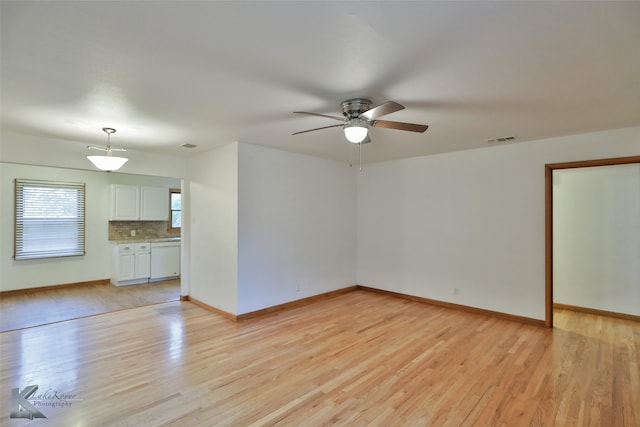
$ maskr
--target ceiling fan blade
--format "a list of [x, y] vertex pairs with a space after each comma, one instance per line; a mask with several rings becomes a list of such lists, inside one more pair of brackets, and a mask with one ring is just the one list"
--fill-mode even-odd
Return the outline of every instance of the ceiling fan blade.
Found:
[[376, 107], [370, 109], [360, 115], [360, 117], [363, 117], [368, 120], [372, 120], [385, 115], [404, 109], [405, 107], [398, 103], [391, 101], [382, 104]]
[[297, 111], [293, 113], [299, 114], [303, 114], [317, 116], [331, 119], [338, 120], [342, 122], [346, 121], [344, 117], [340, 117], [327, 115], [317, 113], [307, 112]]
[[333, 125], [317, 128], [307, 130], [303, 131], [296, 132], [291, 135], [296, 135], [308, 132], [324, 129], [336, 127], [340, 127], [344, 126], [341, 124], [337, 124], [339, 125]]
[[415, 124], [409, 123], [391, 121], [381, 120], [377, 120], [373, 122], [373, 126], [376, 127], [416, 132], [420, 132], [421, 133], [427, 131], [428, 125]]

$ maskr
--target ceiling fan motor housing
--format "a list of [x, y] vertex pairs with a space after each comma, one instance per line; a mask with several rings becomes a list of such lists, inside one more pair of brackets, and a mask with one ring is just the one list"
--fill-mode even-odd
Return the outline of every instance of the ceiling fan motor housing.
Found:
[[357, 118], [361, 114], [371, 109], [371, 101], [367, 99], [361, 98], [357, 98], [351, 99], [342, 102], [342, 106], [343, 114], [347, 119]]

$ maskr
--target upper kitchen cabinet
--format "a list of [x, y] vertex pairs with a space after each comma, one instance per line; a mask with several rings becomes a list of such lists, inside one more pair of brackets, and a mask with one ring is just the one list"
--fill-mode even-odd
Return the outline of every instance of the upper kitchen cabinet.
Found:
[[142, 186], [140, 189], [140, 220], [152, 220], [167, 221], [169, 212], [169, 190], [165, 188], [151, 187], [146, 187]]
[[132, 221], [139, 220], [149, 220], [164, 221], [168, 220], [168, 203], [169, 193], [168, 189], [159, 187], [152, 187], [112, 184], [111, 187], [111, 205], [110, 220]]
[[112, 184], [111, 187], [111, 205], [110, 220], [139, 220], [140, 216], [140, 187], [137, 186]]

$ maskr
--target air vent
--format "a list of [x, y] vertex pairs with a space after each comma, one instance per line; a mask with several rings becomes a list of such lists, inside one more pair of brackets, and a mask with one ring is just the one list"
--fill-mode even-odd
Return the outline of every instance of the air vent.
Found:
[[517, 139], [517, 137], [513, 136], [504, 136], [506, 137], [501, 137], [493, 139], [488, 140], [487, 142], [489, 143], [504, 142], [508, 142], [513, 141]]
[[197, 147], [197, 145], [188, 143], [186, 143], [181, 146], [181, 147], [191, 149]]

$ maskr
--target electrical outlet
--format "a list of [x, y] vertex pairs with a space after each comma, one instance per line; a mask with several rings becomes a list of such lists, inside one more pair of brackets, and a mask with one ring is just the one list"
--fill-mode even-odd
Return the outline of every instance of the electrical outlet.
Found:
[[130, 232], [130, 236], [133, 237], [137, 236], [136, 235], [136, 230], [131, 230]]
[[296, 285], [296, 291], [299, 292], [300, 292], [300, 285], [298, 282]]
[[459, 295], [459, 288], [454, 288], [453, 291], [454, 295]]

